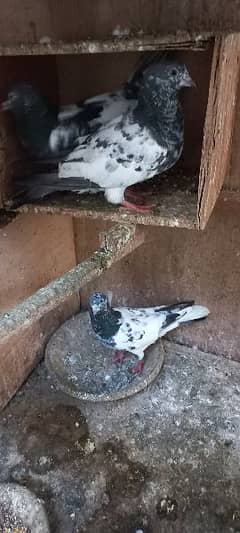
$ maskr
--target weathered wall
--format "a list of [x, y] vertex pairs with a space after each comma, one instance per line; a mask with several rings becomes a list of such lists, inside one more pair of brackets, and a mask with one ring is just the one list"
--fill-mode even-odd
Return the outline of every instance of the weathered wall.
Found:
[[36, 290], [72, 267], [76, 263], [73, 236], [73, 227], [71, 217], [22, 215], [18, 217], [15, 221], [7, 226], [0, 229], [0, 278], [1, 282], [0, 293], [0, 310], [1, 312], [30, 295]]
[[[196, 301], [209, 307], [211, 315], [207, 320], [182, 328], [171, 334], [175, 340], [200, 347], [207, 350], [240, 360], [239, 326], [240, 322], [240, 219], [239, 214], [240, 202], [219, 202], [205, 231], [201, 232], [180, 229], [156, 228], [145, 228], [145, 243], [129, 257], [123, 260], [94, 283], [89, 284], [81, 294], [82, 305], [86, 307], [89, 293], [94, 290], [107, 290], [113, 293], [113, 304], [144, 306], [165, 303], [171, 303], [179, 299], [196, 299]], [[81, 235], [81, 244], [77, 242], [77, 260], [82, 260], [97, 245], [97, 234], [103, 227], [103, 223], [91, 221], [75, 221], [75, 228], [77, 235]]]
[[20, 4], [19, 0], [2, 0], [0, 4], [1, 42], [4, 44], [37, 43], [47, 37], [53, 41], [59, 40], [72, 41], [81, 39], [110, 37], [116, 28], [126, 29], [132, 34], [138, 35], [140, 30], [146, 33], [154, 33], [159, 32], [166, 34], [180, 30], [201, 32], [206, 31], [238, 30], [240, 25], [240, 14], [238, 0], [212, 0], [208, 2], [201, 0], [194, 2], [190, 0], [181, 1], [177, 0], [133, 0], [129, 1], [109, 0], [73, 0], [23, 0]]

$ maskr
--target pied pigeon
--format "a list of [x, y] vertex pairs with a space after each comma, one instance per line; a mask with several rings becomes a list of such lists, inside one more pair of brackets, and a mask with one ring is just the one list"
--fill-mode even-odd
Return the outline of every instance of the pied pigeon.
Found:
[[195, 305], [193, 301], [181, 302], [171, 305], [165, 305], [148, 308], [138, 308], [138, 309], [126, 307], [112, 308], [105, 294], [97, 292], [92, 294], [89, 299], [89, 310], [92, 329], [99, 340], [106, 346], [115, 350], [116, 354], [113, 361], [122, 361], [128, 354], [134, 354], [138, 359], [137, 364], [132, 368], [132, 372], [137, 373], [142, 371], [145, 350], [159, 339], [182, 324], [195, 320], [203, 319], [208, 316], [209, 310], [205, 307], [199, 305]]
[[193, 82], [185, 65], [175, 61], [165, 60], [152, 64], [143, 71], [137, 97], [137, 105], [129, 109], [122, 115], [116, 118], [95, 134], [79, 139], [79, 147], [73, 150], [59, 166], [59, 178], [67, 180], [69, 178], [76, 181], [76, 191], [78, 184], [82, 186], [82, 178], [95, 185], [104, 190], [107, 201], [113, 204], [120, 204], [125, 207], [141, 211], [148, 209], [145, 205], [141, 207], [127, 201], [124, 196], [125, 189], [133, 185], [144, 181], [164, 172], [176, 164], [181, 155], [184, 141], [184, 119], [183, 112], [179, 98], [179, 92], [184, 87], [193, 87]]

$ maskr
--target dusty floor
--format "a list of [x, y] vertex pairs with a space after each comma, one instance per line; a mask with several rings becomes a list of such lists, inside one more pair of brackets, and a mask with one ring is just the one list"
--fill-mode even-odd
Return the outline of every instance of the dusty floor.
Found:
[[47, 375], [44, 365], [40, 365], [19, 393], [2, 414], [0, 424], [0, 481], [16, 481], [25, 485], [44, 500], [53, 533], [112, 533], [221, 533], [240, 532], [240, 365], [222, 358], [166, 343], [167, 353], [164, 368], [157, 381], [146, 391], [132, 398], [117, 403], [99, 404], [86, 403], [71, 399], [55, 389]]

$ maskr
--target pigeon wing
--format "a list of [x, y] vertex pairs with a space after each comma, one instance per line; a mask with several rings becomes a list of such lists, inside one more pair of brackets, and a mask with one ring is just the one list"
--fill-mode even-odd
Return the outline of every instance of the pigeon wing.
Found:
[[167, 148], [161, 146], [155, 141], [146, 127], [142, 127], [138, 123], [133, 121], [131, 114], [128, 114], [123, 117], [119, 117], [93, 135], [88, 137], [79, 139], [79, 145], [65, 160], [59, 167], [59, 178], [73, 178], [84, 177], [104, 188], [126, 187], [152, 177], [158, 172], [160, 165], [166, 161], [167, 153]]

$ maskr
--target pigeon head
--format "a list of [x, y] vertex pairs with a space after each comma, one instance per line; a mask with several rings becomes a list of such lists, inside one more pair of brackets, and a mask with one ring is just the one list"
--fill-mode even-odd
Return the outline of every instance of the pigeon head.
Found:
[[195, 85], [185, 65], [177, 61], [165, 61], [167, 60], [152, 64], [144, 71], [143, 75], [144, 85], [151, 90], [156, 91], [158, 88], [162, 90], [165, 85], [170, 91], [176, 92], [184, 87], [194, 87]]
[[98, 292], [96, 292], [91, 295], [89, 299], [89, 307], [91, 310], [93, 314], [95, 314], [99, 312], [106, 312], [108, 309], [109, 305], [107, 296], [105, 294]]
[[7, 98], [1, 105], [1, 109], [4, 111], [12, 111], [16, 115], [22, 115], [30, 111], [36, 110], [40, 110], [44, 109], [45, 105], [44, 100], [34, 87], [30, 84], [26, 83], [18, 83], [12, 87], [8, 93]]

